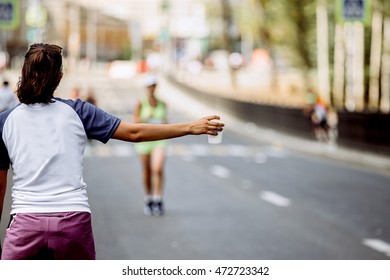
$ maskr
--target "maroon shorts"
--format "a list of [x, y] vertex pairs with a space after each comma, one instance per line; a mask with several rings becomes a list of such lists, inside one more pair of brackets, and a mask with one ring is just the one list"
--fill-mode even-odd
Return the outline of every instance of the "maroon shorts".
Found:
[[46, 260], [50, 259], [75, 260], [92, 260], [96, 258], [93, 234], [91, 220], [91, 214], [87, 212], [66, 212], [64, 213], [21, 213], [14, 215], [9, 227], [6, 231], [3, 247], [1, 259], [5, 260], [28, 259], [42, 259]]

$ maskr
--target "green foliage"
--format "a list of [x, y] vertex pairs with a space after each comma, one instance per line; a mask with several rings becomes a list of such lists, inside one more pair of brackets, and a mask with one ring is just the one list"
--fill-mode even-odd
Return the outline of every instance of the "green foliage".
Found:
[[299, 65], [308, 69], [312, 68], [315, 64], [316, 36], [316, 1], [310, 0], [283, 0], [284, 16], [290, 24], [290, 36], [286, 36], [283, 43], [292, 48], [296, 56], [297, 61]]
[[[282, 55], [289, 60], [291, 64], [301, 67], [309, 69], [315, 66], [316, 60], [316, 0], [247, 0], [245, 1], [234, 1], [236, 2], [225, 1], [225, 5], [232, 4], [233, 18], [241, 33], [242, 34], [253, 34], [255, 46], [265, 48], [275, 55], [277, 49], [290, 49]], [[216, 16], [216, 10], [212, 9]]]
[[131, 59], [131, 45], [129, 41], [128, 41], [124, 43], [123, 44], [121, 50], [121, 52], [118, 58], [118, 59], [123, 60], [127, 60]]

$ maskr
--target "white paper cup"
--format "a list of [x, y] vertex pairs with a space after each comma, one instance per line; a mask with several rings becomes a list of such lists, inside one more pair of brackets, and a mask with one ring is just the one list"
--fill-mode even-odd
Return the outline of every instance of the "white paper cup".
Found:
[[[208, 143], [211, 144], [220, 144], [222, 141], [223, 131], [218, 131], [218, 135], [214, 136], [215, 135], [208, 135]], [[211, 122], [212, 122], [225, 123], [219, 120], [211, 120]]]

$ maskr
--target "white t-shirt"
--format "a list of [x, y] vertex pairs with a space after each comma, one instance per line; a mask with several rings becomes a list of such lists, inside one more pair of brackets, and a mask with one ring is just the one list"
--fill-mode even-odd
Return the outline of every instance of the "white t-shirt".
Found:
[[18, 213], [40, 213], [82, 211], [90, 212], [86, 189], [86, 184], [83, 179], [83, 159], [84, 149], [88, 138], [98, 140], [106, 144], [120, 123], [119, 119], [110, 115], [89, 103], [78, 100], [74, 101], [55, 98], [51, 104], [35, 104], [29, 105], [21, 104], [0, 114], [0, 130], [1, 134], [0, 145], [0, 169], [8, 169], [10, 164], [13, 170], [12, 205], [11, 214]]

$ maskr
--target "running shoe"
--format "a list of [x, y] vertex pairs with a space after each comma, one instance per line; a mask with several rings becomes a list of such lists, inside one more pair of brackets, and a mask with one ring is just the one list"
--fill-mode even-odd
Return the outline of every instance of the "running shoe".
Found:
[[164, 214], [164, 210], [163, 203], [162, 201], [158, 201], [153, 204], [152, 210], [152, 214], [155, 216], [160, 216]]
[[149, 202], [145, 202], [144, 210], [144, 214], [149, 216], [153, 214], [154, 206], [154, 205], [153, 201], [147, 201]]

